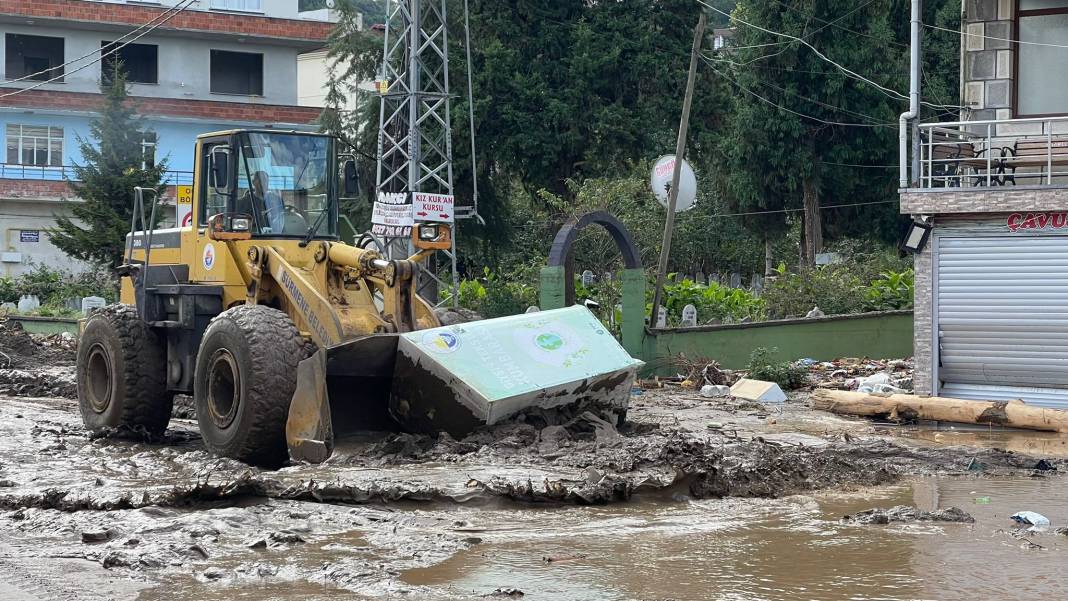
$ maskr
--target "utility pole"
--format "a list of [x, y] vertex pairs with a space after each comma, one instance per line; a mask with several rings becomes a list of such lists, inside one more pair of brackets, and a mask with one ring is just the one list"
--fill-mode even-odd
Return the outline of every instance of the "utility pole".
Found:
[[681, 171], [686, 149], [690, 114], [699, 55], [706, 25], [706, 14], [702, 10], [695, 32], [678, 135], [675, 155], [676, 159], [668, 201], [667, 213], [655, 288], [650, 323], [654, 328], [657, 321], [671, 248]]

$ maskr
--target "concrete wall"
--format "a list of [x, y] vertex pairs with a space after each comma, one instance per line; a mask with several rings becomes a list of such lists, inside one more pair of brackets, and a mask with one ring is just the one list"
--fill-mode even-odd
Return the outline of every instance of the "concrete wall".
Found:
[[783, 360], [794, 360], [807, 357], [819, 360], [830, 360], [841, 357], [900, 358], [911, 356], [913, 348], [913, 316], [911, 311], [888, 312], [823, 318], [774, 321], [749, 324], [672, 329], [646, 332], [643, 357], [651, 369], [663, 373], [672, 372], [665, 364], [680, 353], [691, 359], [711, 359], [730, 369], [745, 368], [753, 350], [758, 347], [779, 348], [778, 357]]
[[[284, 105], [297, 105], [297, 48], [256, 43], [240, 43], [235, 41], [208, 40], [160, 35], [150, 35], [139, 39], [137, 43], [158, 45], [158, 84], [130, 84], [130, 94], [134, 96], [229, 101]], [[219, 50], [263, 54], [263, 96], [251, 96], [210, 93], [210, 50]], [[64, 38], [65, 62], [95, 51], [99, 51], [101, 41], [111, 41], [122, 35], [116, 32], [76, 30], [35, 25], [17, 25], [5, 23], [0, 25], [0, 35], [10, 33]], [[99, 93], [100, 62], [75, 73], [71, 71], [85, 63], [67, 66], [64, 81], [46, 85], [41, 88], [72, 92]], [[0, 42], [0, 68], [6, 59], [4, 44]]]
[[[68, 256], [51, 243], [47, 230], [55, 226], [55, 214], [65, 212], [61, 201], [37, 200], [21, 200], [0, 199], [0, 272], [0, 276], [10, 277], [16, 276], [31, 270], [34, 264], [45, 264], [52, 268], [78, 272], [85, 270], [90, 266]], [[22, 241], [19, 234], [23, 231], [37, 233], [37, 241]]]

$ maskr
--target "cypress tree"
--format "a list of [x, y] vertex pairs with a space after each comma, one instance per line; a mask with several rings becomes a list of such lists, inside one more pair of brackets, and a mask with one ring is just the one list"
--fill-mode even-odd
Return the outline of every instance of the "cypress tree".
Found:
[[[80, 201], [65, 202], [66, 215], [56, 215], [56, 227], [49, 232], [53, 244], [72, 257], [113, 269], [122, 263], [125, 246], [125, 236], [129, 232], [134, 205], [134, 187], [154, 188], [162, 195], [166, 160], [159, 161], [154, 165], [145, 165], [143, 143], [147, 130], [128, 98], [127, 80], [120, 64], [109, 77], [101, 77], [102, 104], [97, 116], [90, 124], [89, 140], [77, 135], [77, 141], [84, 162], [73, 166], [75, 178], [67, 181]], [[146, 196], [146, 217], [150, 199]]]

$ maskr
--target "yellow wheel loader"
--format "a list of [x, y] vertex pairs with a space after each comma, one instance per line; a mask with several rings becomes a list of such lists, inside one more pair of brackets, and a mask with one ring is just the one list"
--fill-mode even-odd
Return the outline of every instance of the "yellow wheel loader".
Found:
[[192, 394], [203, 442], [213, 453], [260, 465], [278, 465], [286, 460], [320, 462], [331, 456], [335, 435], [358, 429], [380, 429], [386, 416], [406, 430], [461, 434], [530, 411], [547, 414], [566, 406], [572, 411], [588, 406], [623, 418], [637, 366], [586, 308], [578, 307], [442, 327], [431, 303], [417, 295], [415, 283], [422, 258], [451, 244], [449, 223], [421, 223], [413, 228], [414, 257], [389, 261], [368, 244], [346, 245], [338, 237], [338, 198], [357, 192], [355, 160], [339, 153], [337, 140], [327, 135], [273, 130], [237, 130], [200, 135], [197, 140], [191, 217], [183, 227], [159, 229], [143, 224], [155, 222], [155, 202], [147, 220], [143, 203], [136, 207], [121, 275], [121, 303], [95, 311], [83, 321], [77, 357], [79, 404], [85, 426], [92, 431], [161, 434], [169, 422], [174, 394]]

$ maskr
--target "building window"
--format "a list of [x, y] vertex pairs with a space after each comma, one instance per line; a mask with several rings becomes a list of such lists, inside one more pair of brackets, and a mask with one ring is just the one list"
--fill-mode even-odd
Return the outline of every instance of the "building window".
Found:
[[146, 170], [154, 168], [156, 164], [157, 135], [153, 132], [145, 132], [143, 136], [141, 147], [142, 147], [142, 169]]
[[248, 95], [263, 95], [263, 54], [211, 50], [210, 59], [210, 91], [214, 93]]
[[1048, 0], [1020, 0], [1017, 24], [1021, 44], [1017, 44], [1017, 71], [1016, 110], [1017, 116], [1036, 116], [1068, 114], [1068, 79], [1048, 76], [1063, 64], [1064, 48], [1034, 44], [1068, 45], [1068, 1]]
[[228, 10], [250, 12], [262, 12], [262, 0], [211, 0], [210, 7], [216, 10]]
[[41, 81], [54, 79], [58, 81], [63, 81], [64, 42], [62, 38], [7, 33], [5, 37], [5, 75], [7, 79], [26, 78]]
[[9, 124], [6, 128], [7, 163], [12, 164], [42, 166], [62, 166], [63, 150], [63, 129], [55, 127]]
[[109, 82], [117, 66], [121, 64], [129, 82], [138, 83], [154, 84], [158, 83], [158, 46], [147, 44], [128, 44], [109, 54], [116, 46], [115, 42], [103, 41], [101, 45], [101, 51], [103, 58], [101, 65], [102, 76], [105, 82]]

